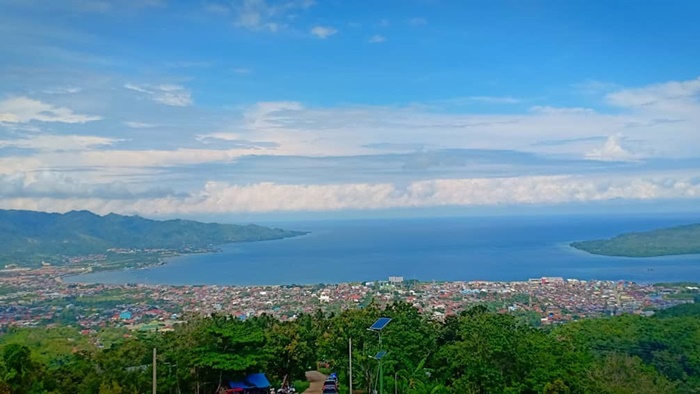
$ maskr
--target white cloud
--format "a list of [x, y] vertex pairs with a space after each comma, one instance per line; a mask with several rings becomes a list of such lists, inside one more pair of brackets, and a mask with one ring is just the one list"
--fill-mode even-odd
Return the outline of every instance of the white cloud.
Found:
[[143, 198], [156, 198], [174, 194], [171, 190], [150, 188], [136, 185], [129, 185], [120, 181], [113, 181], [101, 183], [90, 182], [60, 172], [40, 171], [27, 173], [18, 172], [5, 175], [0, 174], [0, 199], [15, 198], [50, 198], [54, 199], [69, 198], [94, 198], [116, 200]]
[[193, 105], [193, 102], [190, 91], [183, 86], [170, 84], [152, 85], [146, 85], [126, 84], [124, 88], [146, 94], [154, 101], [158, 103], [170, 106], [177, 106], [181, 107]]
[[284, 23], [293, 12], [309, 8], [314, 4], [314, 0], [283, 0], [279, 1], [253, 0], [240, 0], [232, 7], [235, 14], [235, 25], [252, 31], [261, 31], [276, 32], [285, 26]]
[[368, 41], [370, 43], [382, 43], [388, 40], [385, 37], [381, 35], [375, 35], [371, 37], [370, 38]]
[[335, 28], [324, 26], [314, 26], [310, 31], [311, 34], [321, 39], [325, 39], [331, 36], [336, 34], [338, 32]]
[[167, 4], [165, 0], [65, 0], [54, 2], [47, 2], [39, 0], [23, 0], [14, 2], [14, 4], [37, 8], [50, 11], [61, 11], [73, 13], [79, 12], [86, 13], [107, 13], [116, 11], [137, 9], [149, 7], [163, 7]]
[[466, 97], [462, 97], [446, 100], [442, 102], [453, 103], [479, 102], [490, 104], [515, 104], [520, 102], [521, 100], [515, 98], [510, 96], [470, 96]]
[[18, 97], [10, 98], [0, 102], [0, 123], [4, 122], [9, 123], [26, 123], [32, 121], [50, 122], [71, 123], [84, 123], [103, 119], [99, 116], [77, 114], [67, 107], [62, 107], [56, 106], [22, 96]]
[[687, 81], [674, 81], [646, 86], [641, 88], [623, 89], [610, 93], [606, 97], [607, 102], [612, 105], [656, 114], [661, 113], [668, 115], [695, 115], [695, 119], [700, 119], [700, 77]]
[[[278, 144], [281, 150], [298, 155], [357, 155], [372, 154], [367, 146], [390, 142], [394, 144], [412, 143], [436, 148], [516, 150], [535, 153], [567, 155], [576, 158], [592, 158], [592, 149], [600, 149], [590, 137], [623, 133], [634, 141], [635, 152], [646, 152], [643, 157], [682, 157], [697, 156], [696, 146], [700, 145], [700, 133], [696, 133], [700, 122], [696, 115], [678, 116], [671, 122], [658, 120], [664, 118], [643, 114], [612, 114], [600, 113], [590, 108], [538, 106], [523, 114], [475, 114], [443, 113], [419, 106], [396, 107], [356, 106], [321, 108], [306, 108], [298, 102], [272, 102], [260, 104], [246, 111], [241, 129], [255, 136], [247, 139], [272, 141]], [[511, 103], [518, 100], [508, 97], [474, 96], [459, 100], [464, 102], [477, 101], [496, 103]], [[570, 140], [568, 144], [538, 144], [539, 141]]]
[[618, 134], [609, 136], [602, 147], [594, 149], [587, 154], [586, 157], [593, 160], [610, 161], [635, 161], [639, 159], [639, 155], [634, 154], [623, 147], [625, 137], [621, 134]]
[[488, 206], [534, 204], [555, 204], [615, 200], [694, 199], [700, 198], [700, 184], [694, 181], [690, 175], [674, 174], [658, 174], [641, 178], [637, 176], [607, 177], [565, 176], [542, 176], [507, 178], [441, 179], [413, 182], [404, 187], [388, 183], [365, 183], [310, 185], [293, 185], [269, 183], [262, 183], [247, 185], [235, 185], [219, 182], [207, 182], [202, 190], [185, 197], [172, 196], [124, 201], [110, 199], [10, 198], [0, 199], [0, 207], [6, 208], [63, 211], [79, 208], [92, 210], [101, 213], [113, 212], [151, 214], [181, 214], [247, 212], [300, 211], [332, 211], [354, 209], [380, 209], [445, 206]]
[[575, 90], [581, 93], [589, 95], [599, 95], [608, 93], [614, 91], [618, 90], [622, 87], [617, 84], [595, 80], [585, 80], [585, 81], [571, 85]]
[[408, 23], [413, 26], [419, 26], [426, 25], [427, 23], [426, 19], [420, 17], [416, 17], [409, 20]]
[[541, 106], [534, 106], [530, 108], [530, 112], [545, 114], [563, 114], [580, 115], [593, 114], [596, 112], [594, 110], [589, 108], [575, 107], [563, 107]]
[[127, 121], [123, 123], [127, 126], [127, 127], [139, 129], [144, 128], [152, 128], [160, 126], [158, 124], [141, 122], [133, 121]]
[[668, 100], [677, 100], [696, 99], [700, 91], [700, 77], [696, 79], [687, 81], [676, 81], [652, 85], [641, 88], [628, 89], [624, 89], [608, 94], [607, 99], [610, 104], [626, 107], [631, 107], [651, 105], [659, 101]]
[[77, 87], [58, 87], [60, 88], [49, 89], [43, 90], [42, 93], [47, 94], [54, 94], [58, 95], [69, 94], [73, 94], [78, 93], [82, 91], [82, 89]]
[[243, 156], [265, 154], [284, 154], [285, 150], [279, 150], [274, 146], [248, 146], [232, 149], [188, 149], [158, 150], [154, 149], [132, 150], [119, 150], [111, 149], [93, 150], [92, 148], [110, 145], [121, 140], [105, 139], [97, 137], [63, 136], [46, 136], [42, 138], [1, 141], [0, 147], [12, 147], [39, 150], [43, 152], [32, 157], [21, 156], [0, 157], [0, 174], [6, 174], [18, 171], [33, 171], [45, 169], [68, 171], [78, 168], [97, 169], [104, 174], [119, 175], [126, 173], [133, 173], [133, 169], [145, 169], [162, 168], [210, 163], [224, 163], [233, 161]]
[[[367, 207], [382, 206], [372, 198], [386, 192], [390, 206], [428, 206], [433, 203], [446, 204], [458, 197], [449, 197], [448, 186], [468, 195], [465, 184], [497, 185], [515, 193], [530, 186], [512, 178], [507, 184], [481, 178], [462, 180], [436, 179], [430, 182], [417, 179], [519, 174], [505, 167], [518, 161], [535, 160], [537, 174], [566, 174], [579, 171], [578, 167], [556, 167], [532, 154], [566, 160], [589, 159], [584, 171], [614, 172], [621, 165], [602, 161], [639, 161], [633, 166], [624, 166], [626, 172], [639, 168], [646, 172], [662, 159], [698, 158], [700, 114], [695, 96], [649, 88], [667, 104], [624, 107], [605, 112], [581, 107], [556, 107], [541, 105], [520, 113], [462, 113], [426, 105], [390, 106], [342, 105], [327, 107], [306, 106], [296, 101], [262, 102], [246, 108], [227, 108], [225, 113], [212, 111], [192, 119], [189, 111], [173, 111], [167, 122], [159, 123], [158, 111], [146, 114], [124, 110], [132, 121], [115, 120], [105, 126], [144, 136], [114, 148], [115, 138], [79, 136], [66, 125], [54, 125], [51, 134], [39, 134], [38, 139], [11, 139], [23, 133], [3, 127], [6, 133], [0, 143], [3, 148], [0, 159], [0, 174], [49, 170], [66, 172], [73, 176], [90, 172], [91, 182], [104, 183], [114, 179], [138, 179], [142, 182], [171, 182], [164, 174], [169, 174], [187, 192], [205, 200], [209, 198], [196, 190], [205, 178], [222, 187], [245, 193], [252, 190], [309, 195], [309, 202], [297, 202], [311, 210], [314, 198], [326, 202], [319, 209], [336, 206]], [[391, 155], [419, 150], [465, 150], [475, 155], [459, 162], [483, 164], [480, 150], [513, 151], [485, 164], [489, 171], [457, 171], [451, 157], [427, 168], [418, 156], [419, 165], [405, 166], [405, 159]], [[537, 178], [537, 190], [546, 193], [562, 185], [578, 191], [566, 198], [593, 199], [615, 194], [607, 189], [607, 194], [583, 193], [589, 186], [597, 190], [606, 186], [602, 178], [568, 178], [561, 185], [548, 178]], [[652, 196], [688, 196], [696, 186], [683, 186], [682, 177], [673, 177], [674, 193], [662, 184], [650, 181], [631, 187], [631, 178], [618, 178], [619, 188], [636, 191], [619, 198], [636, 198], [646, 189]], [[220, 209], [194, 200], [168, 199], [160, 202], [174, 210], [187, 210], [190, 202], [204, 211]], [[466, 96], [457, 100], [511, 105], [519, 100], [508, 96]], [[132, 85], [127, 88], [150, 99], [169, 90], [166, 85]], [[297, 157], [316, 177], [279, 165], [287, 160], [270, 156]], [[145, 134], [124, 130], [124, 125], [135, 128], [149, 126], [148, 120], [173, 128]], [[151, 200], [140, 201], [143, 210], [160, 208]], [[90, 89], [69, 99], [83, 100], [96, 89]], [[412, 186], [410, 194], [407, 187], [385, 182], [398, 179]], [[268, 207], [247, 209], [296, 209], [274, 206], [275, 194]], [[271, 180], [299, 183], [295, 185], [258, 183]], [[369, 201], [347, 202], [354, 193]], [[679, 83], [684, 92], [693, 91], [693, 84]], [[13, 152], [12, 148], [37, 150], [32, 154]], [[102, 206], [108, 202], [91, 200], [84, 203]], [[318, 167], [334, 161], [338, 164], [316, 171]], [[250, 171], [251, 162], [265, 169]], [[12, 127], [36, 125], [13, 122]], [[251, 184], [234, 185], [231, 179]], [[48, 116], [46, 112], [37, 109], [38, 116]], [[480, 199], [459, 202], [471, 205]], [[493, 192], [486, 197], [497, 199], [498, 195]], [[643, 87], [637, 95], [649, 94]], [[135, 93], [120, 90], [125, 97]], [[224, 170], [207, 172], [211, 167]], [[333, 182], [329, 185], [312, 184]]]
[[103, 137], [72, 135], [57, 135], [42, 134], [24, 138], [9, 140], [0, 140], [0, 148], [11, 148], [30, 149], [42, 151], [73, 151], [99, 147], [109, 146], [121, 140]]

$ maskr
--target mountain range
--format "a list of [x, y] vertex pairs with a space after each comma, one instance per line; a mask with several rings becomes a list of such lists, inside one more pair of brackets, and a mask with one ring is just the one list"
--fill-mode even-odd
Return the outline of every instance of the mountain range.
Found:
[[205, 223], [187, 220], [168, 220], [162, 221], [152, 220], [137, 216], [126, 216], [115, 214], [101, 216], [88, 211], [72, 211], [64, 214], [17, 210], [0, 210], [0, 262], [6, 263], [11, 262], [21, 265], [34, 264], [43, 261], [57, 261], [58, 256], [75, 256], [106, 252], [109, 248], [186, 250], [208, 248], [229, 243], [272, 240], [298, 236], [306, 233], [261, 226], [252, 224], [244, 225]]

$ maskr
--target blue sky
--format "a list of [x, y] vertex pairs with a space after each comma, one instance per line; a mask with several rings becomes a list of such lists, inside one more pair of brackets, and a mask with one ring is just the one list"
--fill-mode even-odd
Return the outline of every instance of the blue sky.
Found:
[[362, 2], [311, 0], [232, 0], [226, 1], [112, 0], [0, 0], [0, 131], [0, 207], [60, 211], [75, 209], [153, 215], [281, 214], [323, 212], [375, 212], [444, 209], [579, 205], [624, 201], [647, 208], [675, 201], [687, 208], [700, 199], [700, 56], [698, 15], [700, 3], [692, 1], [472, 1], [418, 0]]

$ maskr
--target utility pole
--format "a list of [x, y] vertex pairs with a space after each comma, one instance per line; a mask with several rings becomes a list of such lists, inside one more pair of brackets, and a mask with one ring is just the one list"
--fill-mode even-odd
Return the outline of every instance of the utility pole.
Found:
[[[383, 375], [382, 360], [380, 357], [379, 362], [379, 366], [380, 372], [379, 370], [380, 378], [380, 389], [379, 394], [383, 394]], [[379, 331], [379, 345], [381, 349], [382, 340], [381, 342], [381, 331]]]
[[156, 348], [153, 348], [153, 368], [152, 385], [153, 394], [157, 394], [157, 380], [156, 361]]
[[349, 338], [349, 393], [352, 394], [353, 389], [352, 368], [352, 338]]

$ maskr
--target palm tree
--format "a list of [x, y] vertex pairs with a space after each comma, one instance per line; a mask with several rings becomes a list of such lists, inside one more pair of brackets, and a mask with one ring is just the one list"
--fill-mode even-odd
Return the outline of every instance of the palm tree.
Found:
[[418, 364], [415, 368], [409, 369], [402, 369], [395, 374], [405, 382], [401, 391], [407, 394], [436, 394], [447, 393], [447, 388], [443, 385], [430, 380], [432, 370], [425, 367], [427, 357], [426, 355]]

